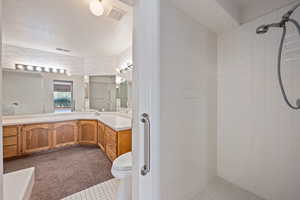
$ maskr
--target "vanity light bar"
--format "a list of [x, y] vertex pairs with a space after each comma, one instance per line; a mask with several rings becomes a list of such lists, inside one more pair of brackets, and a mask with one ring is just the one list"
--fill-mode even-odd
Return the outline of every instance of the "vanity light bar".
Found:
[[15, 69], [17, 70], [30, 71], [41, 72], [52, 73], [67, 74], [67, 70], [65, 69], [51, 68], [36, 66], [20, 64], [15, 64]]

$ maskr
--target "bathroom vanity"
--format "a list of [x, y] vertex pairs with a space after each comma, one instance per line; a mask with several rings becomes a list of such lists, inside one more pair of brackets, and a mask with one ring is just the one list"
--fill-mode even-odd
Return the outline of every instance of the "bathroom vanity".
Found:
[[16, 117], [5, 117], [3, 120], [3, 146], [4, 158], [10, 158], [62, 147], [76, 144], [87, 145], [98, 145], [106, 154], [111, 161], [112, 161], [120, 155], [125, 153], [131, 151], [131, 119], [120, 115], [116, 113], [105, 113], [101, 114], [95, 113], [65, 113], [63, 114], [49, 114], [31, 115]]

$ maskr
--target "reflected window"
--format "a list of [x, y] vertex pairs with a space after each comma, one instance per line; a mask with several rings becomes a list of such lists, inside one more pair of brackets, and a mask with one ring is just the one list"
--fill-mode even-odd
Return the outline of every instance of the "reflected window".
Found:
[[54, 91], [53, 95], [54, 97], [54, 108], [55, 112], [71, 112], [73, 107], [73, 82], [71, 81], [67, 81], [55, 80], [53, 85]]

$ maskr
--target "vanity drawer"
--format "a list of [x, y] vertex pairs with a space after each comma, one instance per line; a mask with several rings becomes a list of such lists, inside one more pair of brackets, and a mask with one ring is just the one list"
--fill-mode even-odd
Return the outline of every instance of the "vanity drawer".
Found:
[[17, 136], [11, 136], [9, 137], [4, 137], [3, 140], [3, 144], [4, 146], [17, 145]]
[[18, 155], [18, 152], [17, 145], [13, 145], [11, 146], [4, 146], [3, 150], [4, 158], [6, 158], [13, 157]]
[[3, 135], [4, 137], [9, 136], [16, 136], [18, 132], [18, 127], [14, 126], [7, 126], [9, 127], [4, 127], [3, 130]]

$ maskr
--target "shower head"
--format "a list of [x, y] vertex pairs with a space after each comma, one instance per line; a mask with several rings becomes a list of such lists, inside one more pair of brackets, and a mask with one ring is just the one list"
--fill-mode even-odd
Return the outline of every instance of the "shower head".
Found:
[[271, 27], [275, 27], [277, 28], [282, 27], [283, 24], [280, 22], [278, 23], [274, 23], [266, 25], [262, 25], [257, 28], [256, 31], [257, 34], [263, 34], [267, 32], [268, 32], [269, 28]]
[[[257, 34], [263, 34], [267, 32], [268, 32], [269, 28], [272, 27], [283, 28], [283, 25], [284, 27], [286, 23], [290, 21], [296, 25], [296, 26], [300, 24], [294, 21], [296, 20], [290, 19], [290, 17], [293, 13], [300, 5], [300, 3], [297, 4], [287, 12], [283, 15], [281, 21], [277, 23], [274, 23], [266, 25], [262, 25], [257, 28], [256, 31]], [[296, 28], [298, 28], [299, 29], [299, 33], [300, 33], [300, 26]]]
[[259, 34], [263, 34], [267, 32], [268, 32], [269, 28], [269, 26], [267, 25], [263, 25], [259, 26], [256, 30], [256, 33]]

